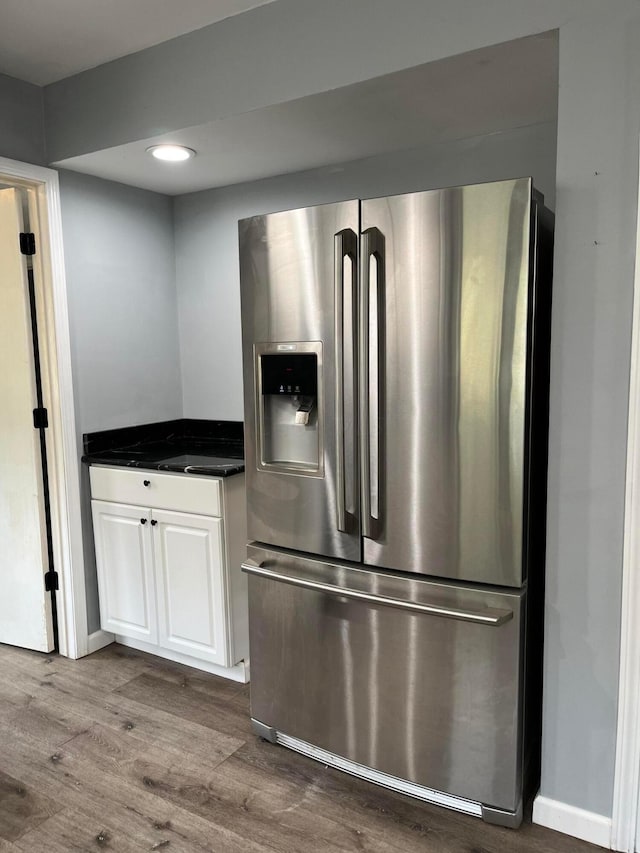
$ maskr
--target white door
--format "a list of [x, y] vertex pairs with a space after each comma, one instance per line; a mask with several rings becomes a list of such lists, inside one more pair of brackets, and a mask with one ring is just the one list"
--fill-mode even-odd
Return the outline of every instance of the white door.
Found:
[[151, 643], [157, 643], [157, 628], [154, 573], [150, 526], [151, 512], [146, 508], [93, 500], [92, 506], [100, 607], [101, 627], [106, 631]]
[[33, 409], [37, 406], [34, 361], [26, 264], [19, 248], [19, 235], [22, 230], [21, 196], [16, 189], [1, 189], [0, 194], [0, 577], [2, 584], [0, 599], [0, 642], [42, 651], [51, 651], [54, 647], [51, 596], [45, 589], [44, 576], [48, 568], [42, 470], [38, 432], [33, 425]]
[[152, 509], [153, 540], [157, 579], [159, 643], [162, 647], [221, 665], [228, 665], [228, 645], [225, 626], [229, 624], [226, 612], [227, 597], [224, 582], [223, 519]]

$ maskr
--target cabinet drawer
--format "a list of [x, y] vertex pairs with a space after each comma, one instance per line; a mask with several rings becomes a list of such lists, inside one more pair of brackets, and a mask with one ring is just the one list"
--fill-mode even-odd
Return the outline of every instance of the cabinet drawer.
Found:
[[170, 473], [160, 473], [138, 469], [90, 466], [91, 495], [93, 499], [213, 516], [221, 516], [221, 488], [220, 481], [214, 478]]

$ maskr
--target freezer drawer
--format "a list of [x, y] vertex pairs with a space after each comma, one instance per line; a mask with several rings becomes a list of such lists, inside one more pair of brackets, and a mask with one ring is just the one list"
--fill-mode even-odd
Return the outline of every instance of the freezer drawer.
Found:
[[275, 730], [362, 765], [411, 782], [509, 812], [517, 812], [522, 797], [523, 659], [522, 651], [525, 593], [485, 590], [333, 564], [250, 546], [248, 556], [251, 660], [251, 712], [254, 719]]

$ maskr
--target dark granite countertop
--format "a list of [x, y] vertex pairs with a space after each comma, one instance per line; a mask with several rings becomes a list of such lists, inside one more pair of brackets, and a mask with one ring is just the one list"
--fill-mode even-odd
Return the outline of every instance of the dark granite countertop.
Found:
[[182, 419], [177, 420], [84, 434], [83, 438], [84, 452], [82, 459], [83, 463], [130, 467], [152, 470], [224, 477], [244, 472], [244, 451], [243, 424], [239, 422]]

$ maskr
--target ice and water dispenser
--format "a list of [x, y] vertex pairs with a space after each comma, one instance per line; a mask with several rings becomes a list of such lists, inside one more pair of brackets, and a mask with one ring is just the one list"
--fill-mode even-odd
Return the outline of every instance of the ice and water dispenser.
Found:
[[258, 466], [263, 469], [322, 476], [322, 454], [321, 415], [319, 406], [321, 382], [321, 343], [282, 343], [256, 346], [256, 373], [259, 449]]

